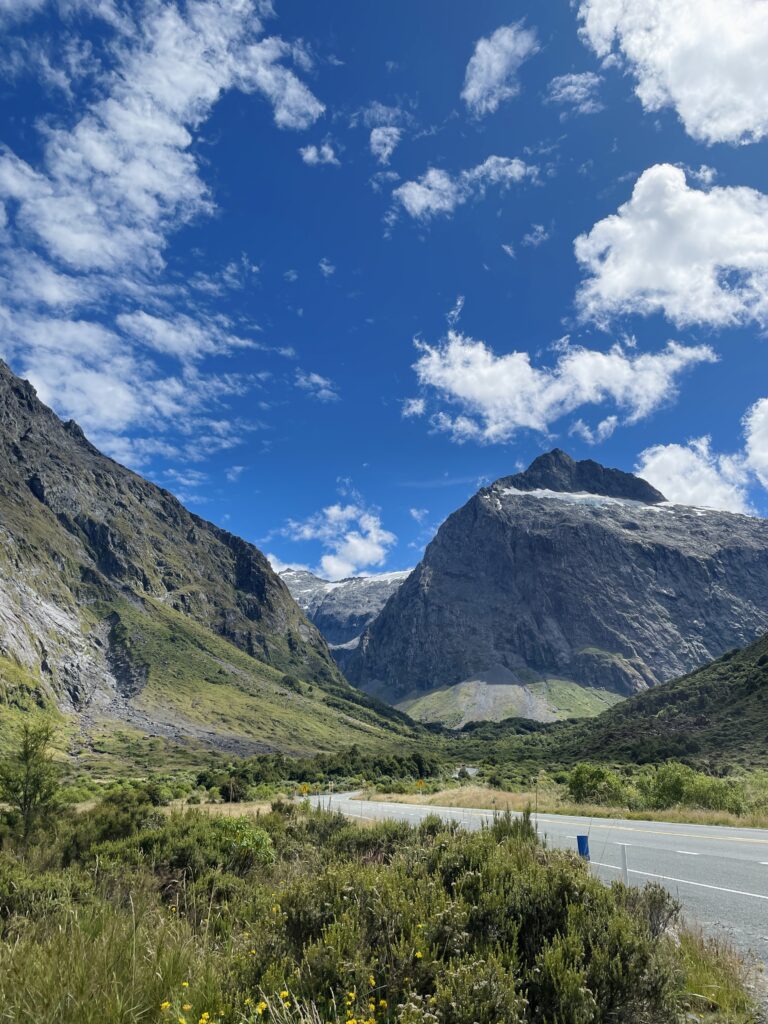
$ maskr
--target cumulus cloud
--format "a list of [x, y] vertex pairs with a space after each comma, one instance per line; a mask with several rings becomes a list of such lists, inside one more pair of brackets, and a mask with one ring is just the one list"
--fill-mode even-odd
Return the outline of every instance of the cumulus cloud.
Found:
[[764, 326], [768, 320], [768, 196], [748, 187], [715, 187], [705, 190], [688, 187], [683, 169], [662, 163], [646, 170], [637, 181], [630, 200], [575, 241], [575, 255], [588, 275], [576, 298], [583, 317], [604, 322], [616, 315], [631, 313], [649, 314], [661, 312], [678, 326], [705, 324], [720, 327], [755, 322]]
[[439, 215], [449, 215], [460, 205], [475, 197], [483, 196], [488, 186], [496, 186], [503, 189], [526, 180], [536, 180], [539, 169], [517, 158], [490, 156], [483, 163], [454, 175], [441, 169], [431, 168], [418, 180], [406, 182], [393, 191], [393, 199], [414, 219], [425, 221]]
[[[193, 150], [195, 135], [224, 91], [234, 89], [267, 97], [280, 128], [307, 128], [325, 109], [288, 66], [300, 56], [295, 46], [262, 33], [269, 5], [252, 0], [230, 4], [209, 0], [186, 5], [148, 4], [124, 14], [106, 0], [68, 0], [58, 6], [64, 15], [83, 13], [100, 17], [107, 27], [90, 45], [103, 47], [103, 62], [93, 61], [94, 87], [79, 110], [73, 99], [71, 122], [45, 120], [38, 159], [26, 160], [6, 148], [0, 150], [0, 201], [7, 219], [0, 236], [0, 323], [5, 324], [2, 353], [35, 382], [43, 397], [64, 415], [74, 415], [105, 449], [134, 464], [152, 454], [181, 448], [152, 438], [120, 439], [121, 430], [199, 429], [198, 453], [232, 445], [246, 427], [203, 413], [226, 396], [243, 393], [249, 382], [231, 375], [207, 376], [189, 361], [253, 343], [224, 318], [203, 313], [184, 287], [164, 276], [164, 253], [172, 232], [215, 208]], [[236, 286], [246, 271], [236, 260], [219, 275], [198, 275], [188, 288], [209, 297]], [[183, 363], [180, 369], [169, 371], [154, 357]]]
[[336, 271], [336, 266], [329, 261], [325, 256], [319, 261], [318, 266], [323, 276], [327, 278], [332, 276]]
[[434, 347], [416, 342], [420, 355], [414, 367], [420, 385], [434, 389], [439, 400], [459, 410], [454, 414], [441, 409], [430, 419], [434, 428], [449, 433], [456, 442], [471, 440], [487, 443], [509, 442], [521, 428], [547, 433], [554, 422], [583, 406], [612, 403], [622, 415], [623, 423], [635, 423], [675, 397], [678, 375], [697, 364], [716, 362], [716, 354], [706, 345], [688, 347], [672, 342], [658, 353], [629, 353], [616, 344], [607, 353], [564, 344], [554, 367], [535, 368], [527, 351], [498, 356], [484, 343], [449, 330], [446, 341]]
[[477, 41], [474, 52], [466, 68], [464, 85], [461, 96], [471, 113], [479, 117], [495, 112], [501, 103], [516, 96], [520, 90], [517, 74], [522, 63], [537, 52], [539, 48], [535, 31], [517, 23], [500, 27], [489, 37], [483, 37]]
[[702, 437], [683, 444], [654, 445], [641, 453], [635, 468], [636, 472], [655, 486], [672, 502], [727, 510], [746, 514], [753, 511], [747, 495], [748, 471], [739, 457], [714, 454], [710, 437]]
[[676, 111], [689, 135], [702, 142], [756, 142], [768, 133], [768, 92], [764, 87], [768, 72], [768, 7], [763, 0], [582, 0], [579, 10], [583, 36], [600, 57], [621, 56], [637, 81], [636, 92], [645, 110], [656, 111], [671, 105]]
[[570, 107], [576, 114], [593, 114], [602, 110], [603, 106], [597, 96], [597, 92], [602, 81], [601, 76], [593, 72], [584, 72], [560, 75], [554, 78], [549, 84], [546, 98], [547, 102]]
[[369, 144], [371, 152], [380, 164], [387, 165], [402, 136], [402, 132], [400, 128], [391, 125], [373, 128], [370, 134]]
[[388, 551], [396, 542], [397, 536], [383, 527], [379, 513], [365, 506], [358, 500], [346, 504], [338, 503], [326, 507], [303, 521], [290, 520], [280, 533], [296, 542], [319, 541], [325, 550], [320, 560], [317, 572], [333, 581], [354, 575], [362, 570], [380, 566], [385, 562]]
[[322, 165], [327, 165], [340, 166], [340, 162], [331, 144], [326, 141], [319, 146], [313, 144], [299, 149], [303, 162], [311, 166]]
[[747, 514], [756, 514], [750, 498], [750, 488], [756, 483], [768, 489], [768, 397], [753, 403], [742, 420], [743, 445], [737, 452], [723, 454], [715, 452], [710, 438], [705, 436], [682, 443], [661, 444], [650, 447], [641, 453], [636, 466], [637, 472], [656, 486], [673, 502], [716, 508]]

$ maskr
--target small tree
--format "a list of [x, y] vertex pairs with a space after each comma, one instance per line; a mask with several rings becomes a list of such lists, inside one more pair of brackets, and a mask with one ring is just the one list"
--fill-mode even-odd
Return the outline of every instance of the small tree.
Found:
[[53, 737], [53, 729], [49, 723], [32, 724], [24, 722], [19, 747], [0, 764], [0, 799], [9, 805], [19, 815], [21, 836], [25, 845], [39, 821], [54, 808], [58, 792], [59, 770], [53, 760], [50, 748]]

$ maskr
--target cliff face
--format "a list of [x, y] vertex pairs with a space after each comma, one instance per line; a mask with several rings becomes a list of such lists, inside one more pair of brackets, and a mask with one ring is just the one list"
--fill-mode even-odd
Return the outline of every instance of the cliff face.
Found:
[[[336, 698], [350, 694], [350, 708], [359, 707], [359, 697], [343, 681], [317, 628], [308, 622], [259, 549], [190, 513], [169, 493], [101, 455], [73, 422], [63, 423], [37, 399], [34, 389], [0, 362], [0, 670], [5, 682], [22, 674], [27, 692], [36, 702], [54, 701], [61, 710], [112, 714], [149, 730], [172, 718], [166, 698], [205, 725], [204, 704], [211, 703], [222, 720], [226, 711], [226, 689], [220, 691], [221, 708], [208, 692], [194, 690], [209, 684], [233, 683], [250, 696], [239, 713], [252, 716], [256, 733], [260, 699], [275, 698], [277, 682], [285, 672]], [[165, 697], [156, 691], [162, 682]]]
[[395, 703], [406, 695], [472, 680], [525, 685], [544, 679], [560, 679], [627, 695], [664, 682], [755, 638], [768, 627], [768, 522], [756, 518], [670, 504], [644, 480], [591, 463], [577, 463], [557, 450], [536, 460], [528, 471], [485, 487], [442, 525], [420, 563], [363, 636], [346, 669], [349, 679]]

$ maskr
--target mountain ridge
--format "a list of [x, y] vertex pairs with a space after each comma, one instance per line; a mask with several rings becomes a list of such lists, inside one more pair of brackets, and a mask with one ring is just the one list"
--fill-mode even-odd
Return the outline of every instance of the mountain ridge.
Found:
[[[735, 646], [747, 644], [768, 627], [768, 522], [753, 517], [671, 504], [646, 481], [587, 462], [583, 465], [556, 451], [535, 461], [526, 473], [501, 478], [481, 490], [442, 524], [420, 563], [365, 632], [344, 669], [353, 683], [395, 704], [413, 708], [414, 695], [465, 683], [514, 686], [520, 691], [534, 682], [565, 681], [629, 695], [685, 673]], [[595, 494], [597, 485], [613, 493]]]
[[6, 700], [0, 702], [0, 726], [13, 709], [47, 707], [65, 714], [69, 729], [104, 730], [116, 719], [130, 730], [232, 749], [323, 749], [346, 740], [411, 728], [403, 716], [379, 710], [347, 684], [339, 672], [318, 629], [308, 622], [263, 554], [251, 544], [190, 512], [171, 494], [99, 452], [74, 422], [64, 423], [38, 399], [33, 387], [0, 362], [0, 676]]

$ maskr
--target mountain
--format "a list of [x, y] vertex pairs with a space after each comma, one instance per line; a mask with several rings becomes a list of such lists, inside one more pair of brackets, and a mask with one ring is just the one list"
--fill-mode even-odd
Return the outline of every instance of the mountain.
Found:
[[348, 650], [354, 647], [365, 628], [381, 610], [389, 598], [401, 585], [412, 570], [398, 571], [367, 576], [353, 577], [334, 582], [325, 580], [304, 569], [287, 568], [280, 575], [297, 603], [310, 621], [320, 630], [332, 649], [343, 646]]
[[61, 715], [74, 747], [91, 748], [120, 727], [126, 742], [146, 734], [234, 751], [324, 749], [357, 739], [381, 739], [411, 728], [401, 715], [376, 708], [342, 678], [318, 629], [308, 622], [259, 549], [186, 510], [172, 495], [99, 453], [74, 422], [63, 423], [37, 399], [34, 389], [0, 362], [0, 726], [12, 724], [15, 710], [35, 708]]
[[736, 646], [744, 646], [768, 628], [768, 521], [748, 516], [671, 504], [646, 481], [591, 461], [577, 462], [557, 449], [536, 459], [529, 469], [484, 488], [444, 522], [416, 568], [368, 628], [345, 669], [351, 681], [419, 717], [437, 719], [457, 727], [470, 719], [502, 718], [510, 713], [545, 720], [567, 716], [580, 693], [590, 705], [633, 694], [681, 675]]
[[672, 758], [713, 769], [736, 765], [768, 767], [768, 634], [742, 650], [733, 650], [690, 674], [636, 696], [593, 719], [547, 726], [527, 737], [519, 736], [521, 722], [483, 723], [469, 727], [460, 735], [465, 746], [477, 745], [476, 755], [482, 758], [494, 744], [500, 761], [512, 760], [517, 765], [543, 766], [570, 765], [585, 760], [632, 763], [656, 763]]

